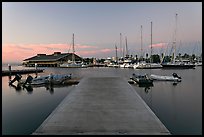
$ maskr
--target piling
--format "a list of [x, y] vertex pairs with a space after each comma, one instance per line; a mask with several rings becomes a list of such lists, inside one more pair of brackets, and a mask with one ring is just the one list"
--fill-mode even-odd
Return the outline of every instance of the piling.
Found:
[[8, 64], [9, 76], [9, 80], [11, 80], [11, 66], [12, 65]]
[[35, 63], [36, 77], [37, 77], [37, 63]]

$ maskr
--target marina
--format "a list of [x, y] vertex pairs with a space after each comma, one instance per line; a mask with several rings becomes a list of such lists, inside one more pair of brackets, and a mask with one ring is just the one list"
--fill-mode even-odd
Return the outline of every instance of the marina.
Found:
[[28, 3], [2, 2], [2, 9], [2, 89], [2, 135], [202, 135], [202, 11], [202, 2], [172, 2], [168, 3], [158, 2], [128, 2], [120, 3], [106, 2], [100, 3], [94, 2], [88, 3], [80, 2]]
[[[64, 74], [68, 73], [72, 73], [74, 77], [79, 78], [80, 83], [76, 85], [64, 86], [55, 86], [51, 89], [43, 86], [33, 88], [33, 91], [28, 92], [28, 90], [26, 94], [26, 90], [13, 88], [8, 86], [8, 80], [9, 80], [7, 76], [2, 77], [3, 85], [2, 101], [3, 107], [3, 134], [31, 134], [35, 132], [43, 122], [57, 107], [61, 103], [63, 99], [69, 96], [77, 87], [81, 82], [86, 81], [90, 88], [93, 82], [85, 80], [90, 76], [95, 78], [112, 77], [121, 77], [123, 80], [123, 82], [128, 84], [128, 81], [133, 73], [145, 74], [161, 74], [165, 75], [172, 74], [175, 70], [157, 69], [143, 69], [126, 69], [103, 67], [92, 67], [84, 69], [82, 68], [46, 68], [44, 72], [38, 75], [47, 75], [54, 72]], [[202, 85], [201, 79], [202, 67], [197, 67], [196, 69], [176, 70], [176, 72], [178, 74], [182, 77], [182, 81], [175, 86], [171, 82], [159, 81], [154, 81], [154, 85], [149, 87], [141, 86], [141, 87], [134, 84], [130, 84], [133, 88], [145, 102], [148, 106], [170, 132], [170, 134], [197, 134], [201, 133], [202, 129], [201, 103]], [[33, 108], [39, 108], [33, 115]], [[15, 115], [9, 115], [10, 111], [14, 111]], [[196, 86], [188, 86], [189, 85], [195, 82]], [[21, 76], [25, 78], [26, 74]], [[32, 104], [28, 103], [32, 100]], [[19, 122], [23, 123], [19, 126]], [[28, 100], [25, 98], [31, 98]], [[31, 104], [28, 106], [25, 104]], [[26, 118], [28, 120], [22, 120]], [[115, 98], [114, 95], [111, 97]]]

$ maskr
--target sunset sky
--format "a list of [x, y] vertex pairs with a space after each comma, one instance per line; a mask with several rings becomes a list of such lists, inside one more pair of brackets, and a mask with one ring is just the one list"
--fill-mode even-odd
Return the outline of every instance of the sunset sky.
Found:
[[[77, 54], [83, 57], [88, 57], [105, 58], [115, 56], [115, 43], [120, 51], [120, 33], [122, 33], [122, 45], [125, 46], [125, 36], [127, 39], [129, 53], [133, 55], [140, 55], [141, 43], [141, 26], [142, 24], [143, 51], [150, 54], [151, 24], [151, 20], [153, 23], [153, 53], [158, 54], [165, 52], [167, 44], [169, 49], [171, 49], [171, 43], [173, 40], [173, 35], [175, 28], [175, 14], [178, 13], [177, 24], [177, 33], [176, 37], [177, 41], [177, 48], [178, 52], [192, 54], [192, 53], [201, 54], [202, 50], [202, 2], [163, 2], [165, 3], [157, 2], [83, 2], [51, 2], [47, 3], [43, 2], [16, 2], [2, 2], [2, 63], [13, 62], [21, 62], [25, 59], [34, 56], [39, 53], [50, 54], [54, 52], [72, 52], [70, 46], [72, 43], [72, 34], [75, 33], [75, 50]], [[118, 51], [118, 55], [120, 56], [122, 52]]]

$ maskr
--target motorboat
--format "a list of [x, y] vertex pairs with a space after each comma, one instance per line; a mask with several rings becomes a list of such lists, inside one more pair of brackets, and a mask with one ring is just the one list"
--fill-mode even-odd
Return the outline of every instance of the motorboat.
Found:
[[63, 74], [57, 74], [53, 75], [49, 75], [49, 82], [52, 84], [63, 84], [64, 81], [68, 79], [71, 79], [72, 78], [72, 74], [67, 75]]
[[67, 75], [68, 74], [49, 74], [51, 75], [41, 76], [34, 78], [31, 76], [29, 74], [26, 80], [20, 80], [20, 83], [24, 85], [36, 85], [51, 84], [63, 84], [63, 82], [69, 79], [71, 79], [72, 75], [71, 77], [71, 74]]
[[130, 78], [136, 82], [136, 83], [140, 85], [141, 84], [153, 84], [153, 80], [149, 78], [147, 74], [137, 74], [133, 73], [132, 76], [132, 78]]
[[179, 76], [175, 73], [173, 73], [172, 76], [166, 76], [151, 74], [150, 77], [151, 79], [161, 81], [168, 81], [181, 82], [181, 77]]

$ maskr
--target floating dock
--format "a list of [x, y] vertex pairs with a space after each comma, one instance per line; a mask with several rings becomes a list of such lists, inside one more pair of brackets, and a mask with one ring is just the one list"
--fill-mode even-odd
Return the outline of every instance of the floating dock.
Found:
[[23, 70], [10, 70], [12, 71], [6, 70], [2, 70], [2, 76], [6, 76], [18, 74], [23, 74], [36, 73], [40, 73], [44, 71], [43, 69], [25, 69]]
[[74, 88], [65, 98], [58, 106], [47, 118], [33, 134], [34, 135], [153, 135], [170, 135], [170, 132], [168, 130], [137, 93], [130, 84], [128, 84], [127, 80], [121, 77], [87, 77], [82, 79], [78, 85], [74, 87]]

